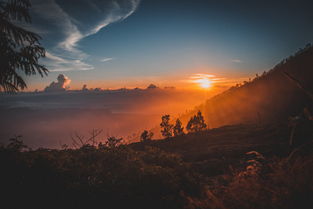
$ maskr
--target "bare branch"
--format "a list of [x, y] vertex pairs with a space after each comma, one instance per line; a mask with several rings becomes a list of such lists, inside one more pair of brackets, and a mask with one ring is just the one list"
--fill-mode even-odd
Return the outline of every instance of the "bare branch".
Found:
[[76, 132], [75, 132], [69, 136], [71, 136], [72, 143], [75, 148], [79, 148], [84, 146], [86, 145], [90, 145], [94, 146], [98, 143], [97, 138], [103, 131], [102, 129], [94, 129], [91, 131], [89, 131], [90, 137], [87, 139], [85, 139], [85, 136]]
[[298, 80], [294, 77], [288, 73], [284, 71], [283, 70], [283, 74], [299, 88], [304, 91], [305, 94], [309, 96], [312, 101], [313, 101], [313, 94], [309, 91], [305, 89], [299, 80]]

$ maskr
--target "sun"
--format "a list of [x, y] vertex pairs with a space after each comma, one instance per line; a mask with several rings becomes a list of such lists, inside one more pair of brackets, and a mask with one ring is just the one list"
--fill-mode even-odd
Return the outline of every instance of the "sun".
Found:
[[194, 74], [191, 76], [189, 78], [188, 82], [192, 83], [197, 85], [197, 88], [205, 89], [209, 89], [212, 88], [217, 79], [215, 75], [209, 74], [203, 74], [197, 73], [199, 74]]
[[204, 89], [208, 89], [208, 88], [212, 87], [212, 81], [208, 78], [202, 78], [197, 80], [196, 79], [196, 83], [198, 83], [200, 87]]

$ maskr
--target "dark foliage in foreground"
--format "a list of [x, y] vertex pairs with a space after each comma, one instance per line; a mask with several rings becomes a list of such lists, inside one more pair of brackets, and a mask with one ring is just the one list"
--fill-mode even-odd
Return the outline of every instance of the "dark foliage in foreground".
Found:
[[124, 146], [113, 148], [98, 148], [87, 145], [79, 149], [73, 150], [54, 150], [40, 149], [35, 151], [21, 152], [8, 148], [2, 148], [0, 153], [1, 175], [1, 191], [3, 195], [1, 205], [5, 205], [10, 208], [99, 208], [181, 208], [187, 204], [186, 196], [199, 197], [201, 192], [200, 177], [191, 171], [188, 167], [178, 156], [164, 152], [156, 148], [146, 147], [146, 151], [136, 151]]
[[288, 136], [285, 125], [270, 125], [265, 127], [254, 125], [238, 125], [209, 130], [158, 141], [149, 140], [134, 144], [109, 147], [104, 145], [94, 146], [87, 144], [78, 149], [69, 149], [65, 146], [63, 150], [40, 149], [33, 151], [29, 150], [23, 144], [19, 137], [10, 140], [10, 145], [0, 147], [0, 160], [1, 172], [0, 180], [1, 204], [2, 208], [67, 208], [150, 208], [167, 209], [184, 208], [188, 209], [209, 208], [245, 209], [252, 208], [260, 209], [267, 208], [291, 209], [296, 208], [312, 208], [313, 192], [313, 145], [309, 142], [302, 148], [291, 154], [288, 148]]

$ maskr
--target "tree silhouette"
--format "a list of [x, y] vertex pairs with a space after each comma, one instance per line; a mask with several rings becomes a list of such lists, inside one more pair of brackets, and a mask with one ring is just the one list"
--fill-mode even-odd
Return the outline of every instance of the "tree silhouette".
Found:
[[173, 126], [169, 121], [170, 121], [170, 115], [166, 115], [162, 116], [162, 121], [160, 125], [161, 127], [161, 132], [162, 136], [165, 136], [163, 137], [168, 138], [172, 136], [172, 132]]
[[27, 87], [22, 75], [21, 72], [27, 76], [34, 75], [38, 73], [42, 76], [47, 75], [48, 71], [44, 66], [38, 63], [40, 57], [45, 57], [45, 49], [41, 47], [39, 41], [41, 37], [34, 33], [24, 29], [15, 23], [31, 23], [31, 18], [29, 14], [29, 9], [31, 5], [29, 0], [9, 0], [9, 1], [0, 1], [0, 79], [0, 90], [4, 90], [6, 92], [14, 92]]
[[154, 134], [152, 134], [154, 133], [150, 131], [144, 130], [140, 137], [140, 138], [142, 142], [149, 141], [151, 140]]
[[204, 119], [201, 112], [199, 110], [196, 116], [195, 114], [190, 120], [187, 125], [186, 130], [187, 128], [188, 132], [196, 132], [204, 130], [207, 126], [204, 121]]
[[123, 138], [119, 138], [115, 137], [111, 136], [113, 137], [108, 137], [106, 143], [105, 143], [108, 148], [114, 148], [119, 146], [123, 140]]
[[21, 140], [22, 136], [16, 136], [14, 137], [9, 139], [10, 143], [7, 145], [7, 149], [12, 150], [18, 152], [20, 152], [28, 148], [24, 143], [22, 139]]
[[174, 136], [179, 136], [184, 134], [183, 130], [184, 128], [183, 129], [182, 124], [180, 120], [178, 119], [177, 119], [174, 127], [173, 128], [173, 132]]

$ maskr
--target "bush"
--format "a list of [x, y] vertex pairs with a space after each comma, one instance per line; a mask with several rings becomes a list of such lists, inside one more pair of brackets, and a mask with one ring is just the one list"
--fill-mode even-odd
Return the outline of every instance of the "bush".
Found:
[[217, 180], [214, 185], [207, 192], [207, 197], [201, 200], [189, 198], [189, 204], [196, 208], [216, 208], [239, 209], [272, 209], [293, 209], [297, 208], [301, 209], [312, 208], [313, 204], [313, 157], [306, 157], [304, 158], [299, 158], [291, 162], [286, 159], [276, 159], [266, 163], [262, 169], [265, 172], [257, 172], [249, 173], [248, 167], [243, 171], [239, 171], [235, 172], [231, 175], [225, 175]]
[[150, 131], [144, 130], [140, 137], [140, 139], [142, 142], [151, 141], [154, 134]]
[[190, 171], [188, 166], [181, 160], [179, 156], [167, 153], [155, 148], [147, 148], [143, 151], [136, 151], [124, 146], [112, 148], [99, 149], [95, 147], [63, 150], [47, 150], [43, 149], [29, 152], [8, 152], [4, 149], [0, 151], [1, 181], [0, 193], [4, 194], [2, 206], [12, 208], [97, 208], [101, 207], [116, 208], [167, 208], [172, 209], [183, 208], [187, 201], [185, 194], [193, 197], [201, 194], [200, 176]]

